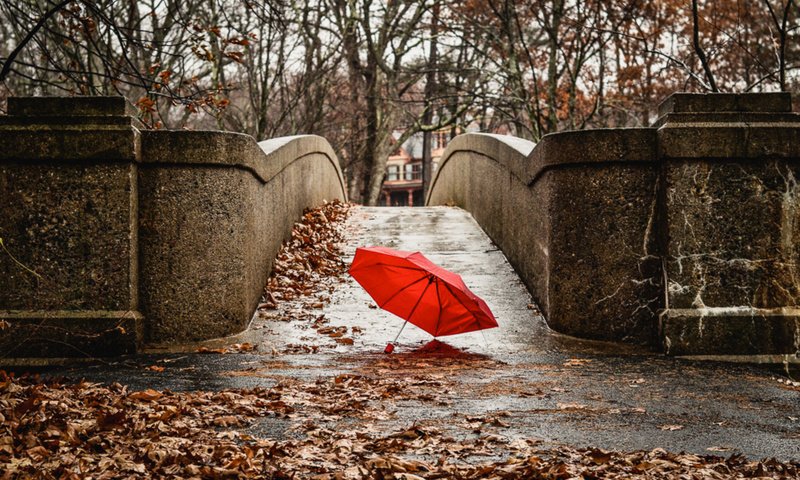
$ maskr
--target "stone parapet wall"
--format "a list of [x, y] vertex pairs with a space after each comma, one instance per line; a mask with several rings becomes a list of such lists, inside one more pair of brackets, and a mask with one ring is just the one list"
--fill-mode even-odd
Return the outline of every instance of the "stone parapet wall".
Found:
[[344, 181], [335, 154], [324, 139], [314, 136], [289, 137], [257, 143], [251, 136], [220, 132], [142, 131], [122, 98], [10, 98], [9, 115], [0, 117], [0, 236], [6, 249], [0, 253], [0, 350], [4, 357], [101, 356], [135, 352], [143, 343], [172, 343], [199, 340], [237, 333], [247, 327], [264, 286], [274, 256], [305, 208], [321, 204], [324, 200], [345, 199]]
[[427, 200], [429, 205], [451, 203], [469, 210], [515, 266], [553, 329], [579, 337], [660, 344], [667, 353], [682, 355], [769, 355], [794, 354], [800, 350], [800, 316], [796, 315], [800, 282], [797, 272], [800, 205], [796, 203], [800, 142], [800, 117], [792, 113], [789, 94], [674, 94], [662, 104], [659, 118], [651, 128], [580, 131], [547, 135], [534, 148], [508, 149], [521, 140], [472, 133], [456, 138], [445, 152]]

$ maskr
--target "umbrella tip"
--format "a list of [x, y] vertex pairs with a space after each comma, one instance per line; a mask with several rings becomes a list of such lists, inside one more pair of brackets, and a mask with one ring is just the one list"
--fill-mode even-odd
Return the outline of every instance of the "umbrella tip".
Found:
[[393, 352], [394, 348], [394, 344], [390, 343], [388, 343], [384, 350], [385, 355], [386, 354], [390, 354]]

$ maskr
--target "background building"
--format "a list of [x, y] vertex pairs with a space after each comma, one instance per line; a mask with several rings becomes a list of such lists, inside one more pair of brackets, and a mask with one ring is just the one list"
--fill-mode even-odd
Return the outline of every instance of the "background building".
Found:
[[[412, 136], [397, 148], [395, 153], [388, 158], [386, 172], [381, 193], [380, 206], [424, 206], [424, 201], [422, 187], [423, 134], [421, 132]], [[435, 174], [440, 159], [449, 139], [450, 129], [434, 132], [432, 136], [432, 161], [433, 169], [431, 177]], [[399, 137], [399, 132], [395, 132], [395, 138]]]

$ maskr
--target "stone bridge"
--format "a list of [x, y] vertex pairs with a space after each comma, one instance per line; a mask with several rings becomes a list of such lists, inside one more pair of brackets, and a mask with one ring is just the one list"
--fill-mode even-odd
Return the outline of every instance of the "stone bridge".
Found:
[[[427, 205], [455, 205], [469, 212], [508, 259], [541, 308], [551, 328], [576, 337], [648, 344], [669, 354], [774, 361], [797, 361], [800, 339], [798, 256], [800, 252], [800, 209], [797, 202], [800, 152], [800, 123], [788, 94], [674, 94], [660, 106], [660, 118], [649, 128], [578, 131], [548, 135], [538, 145], [506, 135], [468, 134], [457, 137], [445, 152], [427, 198]], [[323, 138], [312, 136], [285, 137], [258, 143], [250, 136], [219, 132], [149, 131], [141, 129], [122, 98], [11, 98], [7, 116], [0, 118], [0, 238], [0, 353], [6, 358], [116, 355], [135, 352], [144, 345], [198, 341], [233, 334], [248, 327], [275, 255], [304, 208], [347, 197], [337, 156]]]

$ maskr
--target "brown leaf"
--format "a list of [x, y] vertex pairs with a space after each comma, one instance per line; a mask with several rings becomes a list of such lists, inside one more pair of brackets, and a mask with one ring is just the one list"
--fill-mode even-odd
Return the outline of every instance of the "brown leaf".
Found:
[[584, 410], [588, 408], [588, 406], [584, 404], [574, 403], [563, 403], [559, 402], [556, 407], [560, 410]]
[[102, 431], [115, 429], [123, 426], [123, 424], [127, 418], [126, 414], [122, 409], [114, 413], [99, 413], [96, 418], [98, 429]]
[[658, 427], [660, 430], [667, 431], [673, 431], [680, 430], [684, 428], [683, 425], [673, 424], [665, 424], [667, 425], [662, 425]]
[[716, 452], [727, 452], [733, 450], [733, 448], [724, 446], [714, 446], [706, 448], [707, 451]]
[[240, 352], [251, 352], [257, 349], [257, 346], [247, 342], [243, 343], [239, 343], [233, 344], [230, 348], [230, 350]]
[[34, 394], [23, 401], [14, 408], [14, 412], [16, 416], [23, 416], [34, 408], [38, 407], [41, 402], [41, 398], [34, 391]]
[[563, 363], [563, 365], [568, 367], [581, 366], [591, 363], [593, 361], [590, 359], [571, 358], [569, 359]]
[[197, 349], [198, 354], [199, 353], [208, 354], [223, 354], [227, 353], [225, 349], [223, 348], [213, 348], [213, 349], [208, 347], [202, 346]]
[[613, 454], [611, 452], [607, 452], [599, 449], [592, 449], [586, 454], [591, 458], [594, 463], [599, 464], [605, 464], [609, 462], [613, 458]]
[[48, 457], [50, 453], [47, 449], [42, 446], [36, 446], [26, 450], [27, 455], [35, 462], [39, 462]]
[[241, 423], [237, 417], [228, 415], [230, 416], [223, 416], [215, 418], [212, 423], [216, 426], [226, 427], [231, 426], [239, 425]]
[[[156, 390], [150, 389], [142, 391], [134, 392], [128, 395], [129, 398], [136, 400], [146, 401], [148, 402], [156, 400], [162, 397], [164, 395]], [[163, 372], [163, 366], [161, 370]]]

